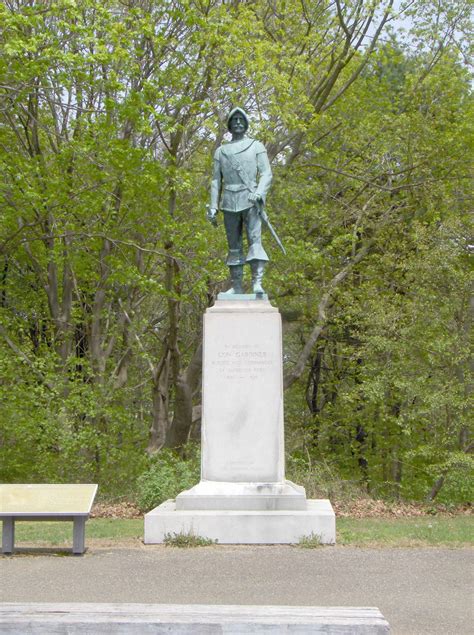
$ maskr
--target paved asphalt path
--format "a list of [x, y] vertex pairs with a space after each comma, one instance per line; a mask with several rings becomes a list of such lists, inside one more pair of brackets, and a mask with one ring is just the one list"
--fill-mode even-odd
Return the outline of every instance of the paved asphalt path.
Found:
[[0, 557], [0, 602], [129, 602], [191, 604], [247, 604], [335, 606], [377, 606], [389, 622], [395, 635], [441, 634], [466, 635], [474, 634], [473, 589], [473, 549], [422, 548], [394, 548], [390, 549], [335, 547], [304, 549], [288, 546], [218, 546], [190, 549], [179, 549], [160, 546], [137, 545], [133, 547], [108, 549], [91, 546], [83, 557], [61, 556], [51, 551], [21, 550], [14, 556]]

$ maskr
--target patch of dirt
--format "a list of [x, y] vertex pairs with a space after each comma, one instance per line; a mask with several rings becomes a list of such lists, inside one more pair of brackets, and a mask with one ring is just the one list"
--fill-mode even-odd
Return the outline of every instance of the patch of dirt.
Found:
[[143, 514], [136, 505], [130, 502], [122, 501], [124, 502], [109, 503], [99, 502], [94, 505], [90, 517], [93, 518], [114, 518], [127, 519], [142, 518]]
[[468, 505], [453, 508], [442, 505], [429, 505], [421, 503], [390, 502], [366, 498], [347, 501], [331, 501], [337, 516], [341, 517], [364, 518], [396, 518], [430, 516], [447, 516], [472, 515], [472, 507]]
[[[330, 500], [338, 517], [366, 518], [395, 518], [429, 516], [447, 516], [472, 515], [472, 507], [468, 505], [453, 508], [442, 505], [429, 505], [421, 503], [390, 502], [367, 498], [361, 498], [353, 500], [344, 501]], [[108, 503], [100, 502], [94, 505], [90, 518], [113, 518], [128, 519], [143, 518], [143, 514], [136, 505], [130, 502], [122, 502]]]
[[145, 548], [145, 546], [142, 538], [136, 537], [129, 537], [127, 538], [88, 538], [86, 545], [90, 550], [103, 549], [114, 549], [118, 548], [131, 549], [140, 549]]

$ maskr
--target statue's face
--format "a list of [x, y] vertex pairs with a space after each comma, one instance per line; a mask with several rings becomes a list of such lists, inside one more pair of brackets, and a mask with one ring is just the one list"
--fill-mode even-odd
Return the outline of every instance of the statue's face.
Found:
[[247, 127], [245, 117], [241, 113], [237, 112], [230, 118], [229, 126], [231, 133], [236, 134], [242, 134], [246, 131]]

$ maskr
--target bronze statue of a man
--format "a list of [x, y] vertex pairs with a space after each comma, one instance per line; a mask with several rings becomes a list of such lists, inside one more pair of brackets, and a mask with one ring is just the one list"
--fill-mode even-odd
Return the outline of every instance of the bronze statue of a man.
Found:
[[[266, 150], [262, 143], [245, 135], [249, 126], [247, 114], [240, 108], [234, 108], [229, 114], [227, 121], [228, 128], [232, 135], [232, 141], [218, 148], [214, 156], [211, 190], [211, 201], [208, 210], [208, 219], [215, 224], [219, 207], [223, 210], [225, 227], [229, 250], [226, 263], [229, 267], [232, 286], [226, 293], [231, 294], [243, 294], [243, 271], [245, 262], [251, 266], [253, 292], [258, 295], [263, 294], [262, 280], [265, 264], [269, 259], [262, 245], [261, 238], [263, 205], [272, 180], [272, 174]], [[245, 258], [243, 250], [243, 228], [247, 236], [248, 252]]]

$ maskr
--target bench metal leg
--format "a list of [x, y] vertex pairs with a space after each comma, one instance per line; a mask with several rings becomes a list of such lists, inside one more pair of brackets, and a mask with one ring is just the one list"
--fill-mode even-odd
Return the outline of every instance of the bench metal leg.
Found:
[[86, 517], [74, 517], [73, 534], [73, 554], [82, 554], [85, 549], [85, 527]]
[[10, 517], [11, 518], [4, 518], [3, 521], [2, 544], [2, 550], [3, 554], [12, 553], [14, 549], [14, 545], [15, 523], [14, 518]]

